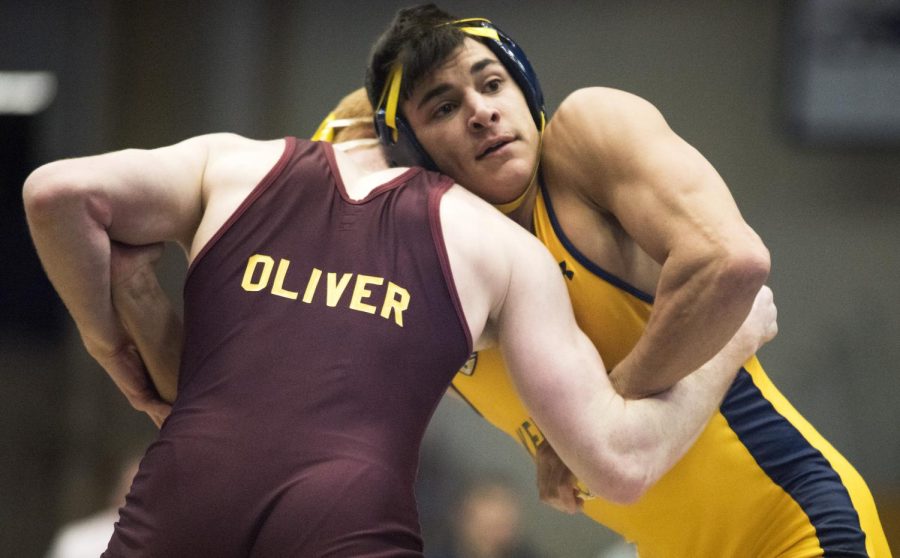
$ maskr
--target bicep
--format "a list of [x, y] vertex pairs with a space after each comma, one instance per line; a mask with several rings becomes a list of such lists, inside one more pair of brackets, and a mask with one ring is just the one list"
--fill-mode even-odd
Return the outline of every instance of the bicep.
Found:
[[567, 291], [557, 265], [543, 246], [530, 236], [519, 241], [528, 245], [515, 255], [507, 296], [498, 319], [499, 342], [512, 378], [530, 412], [548, 434], [583, 427], [581, 411], [593, 406], [592, 402], [613, 394], [602, 360], [594, 346], [576, 323]]
[[609, 183], [608, 207], [631, 237], [658, 262], [662, 263], [673, 250], [688, 248], [700, 250], [722, 246], [745, 236], [748, 230], [725, 183], [709, 162], [695, 149], [678, 136], [663, 123], [659, 123], [640, 148], [634, 147], [629, 166], [622, 171], [623, 180]]
[[670, 128], [660, 112], [649, 102], [627, 93], [601, 89], [579, 91], [566, 101], [554, 118], [553, 137], [547, 140], [548, 150], [557, 166], [564, 168], [572, 187], [599, 210], [612, 214], [643, 250], [661, 264], [676, 247], [703, 250], [747, 237], [748, 230], [726, 185], [712, 165], [696, 150]]

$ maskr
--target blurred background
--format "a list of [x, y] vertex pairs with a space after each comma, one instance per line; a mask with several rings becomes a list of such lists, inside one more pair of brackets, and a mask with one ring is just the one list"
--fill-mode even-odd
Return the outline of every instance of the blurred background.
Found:
[[[656, 104], [676, 131], [707, 157], [729, 185], [745, 217], [769, 245], [773, 263], [770, 281], [779, 307], [780, 336], [760, 354], [766, 370], [797, 408], [859, 469], [872, 488], [893, 549], [900, 549], [900, 364], [900, 2], [887, 0], [816, 0], [803, 2], [691, 0], [675, 3], [609, 1], [514, 1], [446, 1], [439, 5], [457, 15], [490, 17], [521, 44], [540, 76], [550, 112], [575, 88], [602, 85], [629, 90]], [[256, 138], [309, 135], [340, 97], [362, 83], [369, 46], [404, 2], [325, 1], [94, 1], [0, 0], [0, 433], [0, 556], [45, 556], [61, 526], [97, 513], [114, 502], [121, 471], [155, 434], [150, 420], [130, 409], [100, 368], [86, 354], [72, 324], [41, 271], [24, 225], [20, 190], [27, 173], [46, 161], [128, 147], [156, 147], [202, 133], [229, 131]], [[483, 520], [481, 532], [506, 533], [518, 556], [597, 557], [616, 544], [616, 537], [582, 517], [563, 516], [538, 503], [530, 460], [512, 441], [490, 429], [459, 402], [443, 402], [425, 440], [419, 492], [427, 549], [445, 548], [468, 530], [459, 517], [475, 515], [465, 487], [495, 483], [492, 517], [506, 517], [503, 528]], [[160, 269], [167, 290], [180, 300], [184, 256], [171, 246]]]

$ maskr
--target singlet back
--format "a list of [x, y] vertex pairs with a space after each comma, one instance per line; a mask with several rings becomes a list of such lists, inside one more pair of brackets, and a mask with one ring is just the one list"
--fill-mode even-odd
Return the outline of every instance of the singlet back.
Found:
[[440, 397], [470, 351], [471, 342], [450, 275], [439, 222], [438, 203], [451, 182], [440, 175], [412, 168], [357, 202], [348, 198], [330, 144], [288, 138], [283, 157], [193, 261], [185, 287], [185, 344], [177, 400], [156, 441], [148, 450], [118, 523], [107, 555], [179, 556], [420, 556], [422, 551], [413, 488], [421, 437]]

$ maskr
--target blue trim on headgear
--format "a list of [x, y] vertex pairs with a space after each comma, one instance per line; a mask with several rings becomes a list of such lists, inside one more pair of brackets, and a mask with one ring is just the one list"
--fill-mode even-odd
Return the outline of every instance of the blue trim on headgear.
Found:
[[[537, 77], [523, 50], [505, 33], [486, 19], [469, 19], [448, 23], [455, 26], [483, 27], [495, 30], [500, 40], [479, 36], [472, 36], [487, 46], [503, 65], [523, 93], [532, 116], [539, 131], [543, 133], [544, 113], [544, 103], [543, 94]], [[398, 140], [393, 140], [393, 130], [386, 122], [386, 112], [384, 104], [386, 96], [383, 91], [382, 101], [376, 109], [374, 119], [376, 133], [385, 147], [391, 166], [419, 166], [431, 170], [439, 170], [431, 158], [418, 141], [411, 127], [399, 112], [394, 116]], [[385, 91], [390, 85], [390, 79], [384, 85]]]

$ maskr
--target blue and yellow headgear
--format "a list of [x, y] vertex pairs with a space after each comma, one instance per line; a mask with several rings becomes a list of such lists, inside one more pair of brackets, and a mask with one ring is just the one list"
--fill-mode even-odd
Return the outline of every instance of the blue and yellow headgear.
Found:
[[331, 111], [322, 121], [310, 139], [313, 141], [318, 141], [333, 142], [335, 134], [335, 130], [356, 125], [365, 124], [369, 124], [372, 122], [371, 118], [364, 117], [344, 118], [336, 119], [335, 111]]
[[[410, 126], [399, 112], [399, 100], [403, 69], [398, 63], [392, 69], [386, 81], [375, 111], [375, 120], [376, 132], [385, 147], [391, 164], [395, 166], [419, 166], [432, 170], [438, 170], [432, 159], [418, 141]], [[497, 57], [522, 91], [539, 132], [543, 132], [545, 119], [543, 95], [536, 74], [521, 48], [507, 35], [485, 18], [469, 18], [449, 22], [445, 25], [453, 25], [463, 32], [482, 41]]]

